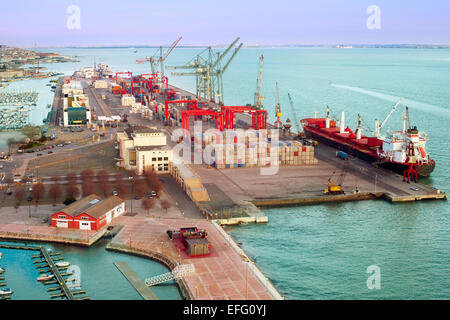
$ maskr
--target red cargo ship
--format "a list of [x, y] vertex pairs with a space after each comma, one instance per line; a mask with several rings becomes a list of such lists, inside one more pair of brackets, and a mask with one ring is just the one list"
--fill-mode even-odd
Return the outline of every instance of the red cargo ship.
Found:
[[408, 108], [407, 106], [403, 117], [403, 130], [394, 132], [388, 136], [380, 136], [380, 130], [395, 110], [399, 103], [398, 102], [387, 117], [381, 124], [377, 120], [375, 126], [376, 136], [369, 137], [362, 134], [361, 119], [358, 114], [358, 126], [354, 133], [349, 127], [345, 127], [345, 115], [343, 110], [338, 126], [336, 125], [337, 121], [330, 119], [330, 111], [327, 106], [327, 118], [307, 118], [300, 121], [306, 136], [310, 138], [331, 146], [361, 159], [388, 169], [403, 175], [409, 182], [410, 176], [417, 181], [417, 176], [425, 177], [430, 175], [435, 166], [435, 161], [429, 157], [425, 146], [427, 139], [426, 134], [418, 131], [416, 127], [410, 127]]

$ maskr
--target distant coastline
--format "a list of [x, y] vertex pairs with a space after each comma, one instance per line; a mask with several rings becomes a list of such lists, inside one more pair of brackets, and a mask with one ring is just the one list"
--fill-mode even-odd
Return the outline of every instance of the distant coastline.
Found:
[[[265, 45], [253, 44], [249, 44], [242, 46], [245, 48], [283, 48], [290, 47], [297, 48], [307, 47], [328, 48], [394, 48], [417, 49], [450, 49], [450, 44], [352, 44], [342, 43], [340, 44], [269, 44]], [[101, 45], [79, 46], [47, 46], [37, 47], [40, 49], [53, 49], [57, 48], [78, 49], [90, 49], [94, 48], [103, 49], [119, 49], [128, 48], [132, 49], [143, 48], [158, 48], [161, 46], [153, 45], [133, 45]], [[197, 45], [180, 45], [176, 48], [202, 48], [210, 46], [216, 48], [226, 47], [229, 45], [221, 44], [211, 45], [203, 44]], [[31, 50], [35, 48], [27, 48]], [[167, 45], [162, 47], [168, 47]]]

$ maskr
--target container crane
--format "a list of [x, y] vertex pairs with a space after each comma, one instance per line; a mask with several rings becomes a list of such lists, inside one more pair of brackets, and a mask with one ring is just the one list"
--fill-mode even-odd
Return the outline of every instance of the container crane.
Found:
[[[160, 73], [161, 77], [164, 77], [164, 62], [169, 55], [179, 42], [181, 41], [182, 37], [180, 36], [174, 41], [164, 55], [163, 54], [163, 46], [160, 46], [156, 53], [152, 56], [147, 56], [146, 59], [139, 59], [135, 61], [138, 63], [143, 63], [147, 61], [150, 62], [151, 70], [152, 74]], [[158, 72], [157, 67], [157, 64], [159, 64], [160, 69]], [[158, 56], [158, 52], [159, 50], [159, 54]]]
[[288, 93], [289, 102], [291, 109], [292, 114], [297, 131], [297, 136], [296, 138], [300, 139], [300, 127], [299, 122], [297, 118], [294, 106], [293, 101], [290, 94]]
[[262, 79], [263, 63], [264, 57], [262, 53], [260, 57], [260, 58], [258, 74], [257, 81], [257, 83], [254, 101], [255, 109], [260, 110], [264, 109], [263, 108], [262, 101], [264, 99], [262, 95], [262, 88], [261, 83], [262, 85]]
[[222, 77], [229, 65], [243, 45], [243, 42], [236, 48], [227, 62], [222, 66], [224, 58], [236, 44], [240, 38], [238, 37], [229, 45], [223, 53], [219, 52], [215, 53], [210, 46], [196, 56], [184, 66], [167, 66], [166, 69], [174, 70], [177, 69], [190, 69], [190, 72], [172, 72], [172, 75], [177, 76], [196, 76], [196, 95], [197, 97], [206, 101], [214, 102], [218, 101], [219, 104], [224, 105], [224, 95]]
[[275, 128], [279, 128], [281, 129], [283, 125], [280, 119], [282, 115], [281, 110], [280, 99], [279, 95], [279, 91], [278, 82], [276, 82], [276, 102], [275, 111], [275, 115], [277, 119], [274, 123]]

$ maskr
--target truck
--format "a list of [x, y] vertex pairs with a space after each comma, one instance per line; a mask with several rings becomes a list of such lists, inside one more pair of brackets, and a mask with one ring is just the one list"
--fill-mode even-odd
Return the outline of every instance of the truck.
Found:
[[336, 152], [336, 157], [337, 157], [343, 160], [348, 160], [348, 154], [343, 151], [340, 150]]

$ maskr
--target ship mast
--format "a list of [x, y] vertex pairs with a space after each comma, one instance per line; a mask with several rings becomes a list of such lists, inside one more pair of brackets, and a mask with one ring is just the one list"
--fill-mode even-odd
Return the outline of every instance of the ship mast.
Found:
[[326, 124], [326, 128], [330, 128], [330, 109], [328, 105], [327, 105], [326, 109], [327, 111]]
[[361, 139], [361, 132], [362, 128], [361, 123], [361, 117], [358, 113], [358, 124], [356, 132], [356, 139]]

